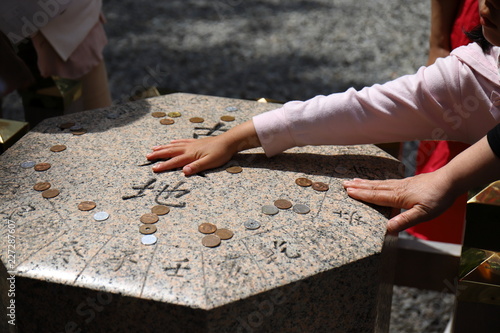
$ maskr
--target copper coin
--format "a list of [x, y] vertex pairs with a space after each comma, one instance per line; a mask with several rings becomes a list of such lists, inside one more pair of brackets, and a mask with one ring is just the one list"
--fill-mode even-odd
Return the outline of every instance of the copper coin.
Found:
[[82, 211], [89, 211], [95, 208], [96, 207], [96, 203], [91, 201], [84, 201], [78, 204], [78, 209]]
[[208, 235], [204, 237], [203, 236], [202, 243], [205, 247], [216, 247], [220, 245], [221, 241], [221, 240], [218, 236], [214, 235]]
[[35, 165], [34, 168], [37, 171], [43, 171], [47, 170], [52, 166], [48, 163], [39, 163]]
[[321, 182], [315, 182], [312, 184], [312, 188], [317, 191], [328, 191], [329, 187], [329, 185], [325, 183]]
[[175, 123], [175, 121], [174, 120], [169, 118], [164, 118], [166, 119], [161, 119], [160, 122], [162, 125], [170, 125]]
[[51, 184], [47, 182], [40, 182], [36, 184], [35, 184], [33, 188], [38, 191], [44, 191], [50, 188], [51, 186]]
[[152, 234], [156, 232], [157, 230], [156, 226], [151, 224], [142, 224], [139, 229], [140, 233], [145, 234]]
[[181, 113], [179, 112], [169, 112], [167, 115], [172, 118], [174, 118], [181, 117]]
[[198, 117], [193, 117], [189, 119], [190, 122], [195, 123], [202, 123], [204, 122], [204, 118]]
[[166, 113], [164, 112], [158, 112], [160, 111], [151, 113], [152, 117], [159, 118], [165, 117], [166, 115]]
[[279, 199], [274, 202], [274, 204], [275, 206], [280, 209], [288, 209], [292, 207], [292, 203], [289, 201], [285, 199]]
[[233, 116], [226, 115], [221, 117], [220, 116], [220, 120], [228, 122], [234, 121], [235, 119], [235, 117]]
[[233, 237], [234, 233], [230, 230], [228, 229], [224, 229], [224, 228], [222, 229], [217, 229], [214, 234], [220, 238], [222, 240], [227, 240]]
[[217, 229], [216, 225], [215, 225], [211, 223], [203, 223], [199, 225], [198, 230], [202, 233], [206, 234], [210, 234], [214, 233]]
[[50, 150], [53, 152], [60, 152], [66, 150], [67, 147], [64, 145], [55, 145], [50, 148]]
[[312, 185], [312, 181], [306, 178], [297, 178], [295, 182], [296, 182], [296, 184], [303, 187], [307, 187]]
[[55, 189], [49, 189], [42, 192], [42, 196], [45, 198], [53, 198], [59, 195], [60, 194], [59, 190]]
[[87, 131], [86, 129], [82, 129], [77, 131], [72, 131], [72, 134], [75, 135], [82, 135], [88, 132]]
[[151, 224], [156, 223], [159, 219], [157, 215], [152, 213], [147, 213], [143, 215], [142, 215], [140, 219], [141, 222], [147, 224]]
[[152, 213], [159, 216], [168, 214], [170, 210], [171, 209], [167, 206], [163, 205], [159, 205], [152, 207], [151, 210]]
[[66, 122], [68, 123], [63, 123], [59, 125], [59, 128], [65, 130], [63, 129], [68, 129], [74, 126], [76, 124], [73, 122]]
[[234, 166], [226, 168], [226, 171], [230, 173], [234, 174], [242, 172], [242, 167], [238, 166]]

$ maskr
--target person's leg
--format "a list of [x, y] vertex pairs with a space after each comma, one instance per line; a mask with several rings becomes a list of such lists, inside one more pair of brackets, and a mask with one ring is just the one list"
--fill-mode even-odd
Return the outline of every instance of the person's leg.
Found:
[[112, 102], [108, 84], [107, 73], [104, 61], [102, 61], [99, 65], [95, 67], [88, 73], [81, 78], [82, 86], [82, 92], [83, 106], [84, 110], [106, 107], [110, 106]]

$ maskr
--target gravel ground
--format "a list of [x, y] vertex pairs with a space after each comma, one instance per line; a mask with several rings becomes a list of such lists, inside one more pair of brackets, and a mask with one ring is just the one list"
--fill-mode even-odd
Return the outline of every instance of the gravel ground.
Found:
[[[136, 0], [104, 0], [103, 9], [108, 21], [106, 26], [109, 42], [105, 54], [112, 94], [115, 103], [119, 103], [149, 86], [157, 86], [163, 91], [177, 91], [247, 99], [270, 98], [280, 101], [309, 98], [315, 95], [343, 91], [350, 87], [359, 88], [376, 83], [382, 83], [405, 74], [414, 73], [426, 60], [429, 25], [429, 1], [391, 0], [316, 0], [312, 1], [288, 0], [158, 0], [154, 1]], [[451, 295], [395, 286], [391, 320], [391, 332], [443, 332], [448, 321], [453, 301]], [[20, 101], [15, 93], [4, 100], [4, 118], [22, 119]]]

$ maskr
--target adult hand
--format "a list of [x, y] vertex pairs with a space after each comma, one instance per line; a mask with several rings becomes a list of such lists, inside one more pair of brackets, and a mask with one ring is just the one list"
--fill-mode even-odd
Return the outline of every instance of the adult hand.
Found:
[[371, 180], [355, 179], [342, 183], [350, 197], [382, 206], [387, 206], [406, 209], [406, 210], [388, 221], [387, 228], [389, 232], [398, 232], [417, 224], [431, 219], [439, 215], [449, 207], [460, 193], [454, 194], [446, 177], [437, 172], [433, 172], [403, 179], [395, 180]]

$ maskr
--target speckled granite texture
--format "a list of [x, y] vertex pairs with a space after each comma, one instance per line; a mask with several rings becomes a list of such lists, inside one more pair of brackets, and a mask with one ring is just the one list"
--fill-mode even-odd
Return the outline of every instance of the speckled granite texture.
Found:
[[[390, 304], [390, 279], [382, 281], [384, 273], [390, 273], [391, 267], [384, 261], [392, 246], [385, 235], [385, 226], [390, 210], [366, 205], [349, 198], [341, 186], [342, 179], [357, 177], [375, 179], [399, 177], [400, 164], [374, 146], [310, 147], [295, 148], [268, 160], [259, 148], [237, 155], [227, 165], [240, 165], [244, 170], [237, 174], [227, 173], [223, 167], [186, 178], [179, 169], [155, 175], [144, 157], [152, 146], [180, 138], [218, 134], [258, 113], [278, 107], [272, 104], [188, 94], [174, 94], [119, 106], [104, 110], [95, 110], [46, 120], [0, 157], [2, 238], [8, 239], [9, 225], [15, 225], [15, 265], [8, 261], [8, 243], [1, 241], [2, 279], [7, 275], [5, 268], [17, 275], [18, 328], [31, 332], [43, 327], [54, 333], [77, 328], [83, 331], [220, 332], [360, 332], [387, 330]], [[170, 206], [170, 213], [159, 218], [156, 245], [141, 245], [140, 217], [158, 203]], [[204, 248], [198, 226], [206, 221], [234, 231], [234, 237], [215, 248]], [[263, 215], [260, 207], [273, 203], [277, 198], [308, 205], [312, 211], [303, 215], [285, 209], [273, 216]], [[298, 176], [329, 184], [330, 191], [320, 192], [294, 184]], [[45, 199], [32, 186], [45, 180], [61, 192], [56, 198]], [[162, 125], [151, 113], [157, 111], [182, 113], [173, 125]], [[89, 132], [76, 136], [58, 126], [66, 121], [80, 124]], [[41, 172], [19, 167], [25, 161], [46, 162], [53, 166]], [[77, 204], [87, 200], [94, 201], [98, 206], [91, 211], [79, 211]], [[249, 218], [261, 223], [260, 229], [248, 230], [243, 226]], [[92, 215], [100, 211], [110, 213], [109, 219], [97, 222]], [[68, 148], [61, 152], [49, 151], [55, 144], [64, 144]], [[204, 124], [193, 124], [188, 119], [196, 116], [205, 118]], [[234, 115], [235, 122], [221, 122], [222, 115]]]

